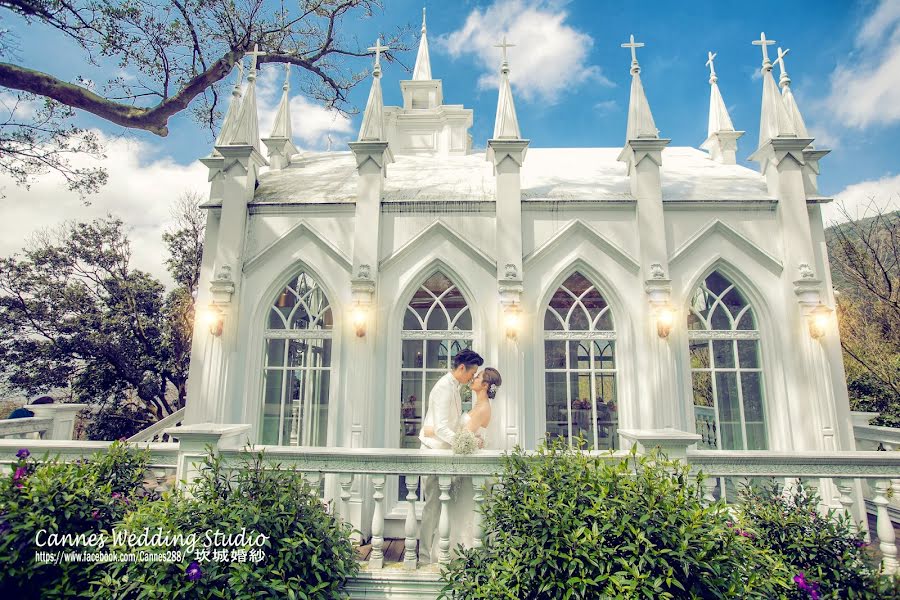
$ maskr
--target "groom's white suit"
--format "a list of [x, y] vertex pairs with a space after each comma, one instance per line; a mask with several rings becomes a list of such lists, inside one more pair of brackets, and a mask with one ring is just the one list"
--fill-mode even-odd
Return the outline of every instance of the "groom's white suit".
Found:
[[[461, 400], [460, 391], [462, 386], [450, 371], [435, 383], [429, 395], [429, 405], [423, 420], [423, 424], [419, 436], [422, 448], [443, 449], [451, 449], [461, 412]], [[426, 498], [420, 530], [419, 557], [422, 563], [432, 562], [431, 551], [440, 513], [440, 492], [437, 476], [424, 476], [423, 481], [423, 488]], [[424, 435], [427, 427], [433, 428], [433, 435]]]

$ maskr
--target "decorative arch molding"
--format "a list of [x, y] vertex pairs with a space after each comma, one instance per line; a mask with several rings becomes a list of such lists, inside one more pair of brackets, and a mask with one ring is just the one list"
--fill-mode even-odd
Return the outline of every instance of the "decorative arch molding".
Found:
[[438, 219], [420, 232], [393, 253], [380, 261], [379, 266], [381, 271], [387, 270], [405, 257], [415, 253], [420, 248], [427, 249], [439, 241], [447, 241], [464, 251], [467, 255], [489, 271], [496, 271], [496, 261], [458, 233], [442, 220]]
[[348, 272], [352, 271], [352, 262], [349, 257], [310, 224], [304, 221], [300, 221], [276, 240], [264, 248], [252, 258], [245, 262], [244, 269], [245, 274], [251, 272], [266, 262], [267, 257], [292, 241], [302, 237], [308, 238], [328, 254]]
[[683, 259], [699, 249], [702, 244], [711, 237], [716, 236], [729, 243], [741, 252], [749, 256], [778, 276], [783, 270], [783, 264], [776, 258], [730, 226], [719, 219], [714, 219], [695, 233], [669, 256], [669, 267], [673, 267]]
[[537, 298], [537, 304], [533, 307], [535, 315], [539, 315], [542, 322], [544, 311], [548, 305], [553, 295], [566, 279], [577, 272], [586, 277], [600, 292], [609, 305], [615, 320], [617, 333], [630, 326], [626, 318], [627, 312], [625, 308], [625, 303], [610, 280], [580, 257], [566, 264], [560, 266], [552, 272], [553, 276]]
[[576, 218], [561, 229], [541, 246], [525, 256], [523, 263], [527, 265], [536, 261], [560, 245], [570, 240], [572, 236], [578, 236], [591, 240], [603, 252], [612, 258], [625, 269], [635, 274], [640, 272], [640, 265], [638, 261], [623, 249], [586, 223], [582, 219]]
[[686, 307], [689, 302], [695, 288], [713, 272], [717, 270], [730, 279], [742, 294], [747, 297], [757, 315], [757, 319], [761, 324], [760, 328], [764, 336], [770, 336], [774, 333], [768, 329], [773, 320], [772, 310], [770, 304], [760, 292], [760, 286], [746, 275], [745, 271], [736, 267], [733, 263], [718, 253], [717, 253], [706, 258], [704, 262], [692, 273], [684, 278], [685, 284], [682, 288], [682, 293], [677, 306]]

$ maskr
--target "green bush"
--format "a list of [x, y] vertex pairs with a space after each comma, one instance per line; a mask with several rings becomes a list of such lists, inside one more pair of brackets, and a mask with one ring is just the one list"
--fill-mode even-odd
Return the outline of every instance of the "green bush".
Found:
[[503, 458], [502, 486], [495, 487], [483, 506], [486, 543], [483, 548], [464, 550], [445, 572], [444, 598], [477, 599], [722, 598], [776, 598], [789, 591], [790, 572], [773, 552], [759, 549], [733, 526], [728, 508], [720, 503], [704, 506], [700, 484], [690, 478], [687, 466], [657, 454], [620, 460], [586, 455], [558, 440], [542, 446], [532, 457], [517, 449]]
[[[263, 454], [248, 454], [244, 464], [234, 469], [227, 469], [217, 456], [208, 456], [199, 480], [189, 496], [180, 491], [167, 494], [160, 501], [138, 505], [118, 526], [125, 532], [138, 534], [146, 528], [196, 536], [199, 540], [193, 550], [187, 542], [174, 547], [113, 545], [112, 550], [124, 552], [183, 550], [186, 555], [173, 562], [113, 562], [101, 577], [96, 578], [88, 595], [93, 598], [137, 599], [286, 598], [311, 599], [339, 598], [341, 585], [359, 569], [350, 539], [350, 528], [325, 508], [316, 491], [295, 471], [263, 464]], [[249, 542], [238, 546], [217, 544], [203, 550], [227, 550], [227, 558], [200, 561], [196, 551], [205, 545], [207, 531], [228, 535], [240, 533], [243, 527], [250, 538], [262, 533], [267, 538], [260, 548]], [[262, 550], [264, 557], [256, 563], [250, 551]]]
[[740, 494], [739, 524], [761, 549], [777, 553], [794, 574], [795, 587], [789, 597], [798, 599], [899, 598], [900, 594], [896, 579], [882, 578], [878, 570], [878, 561], [867, 550], [863, 534], [853, 531], [851, 517], [830, 512], [824, 516], [817, 511], [818, 496], [811, 492], [801, 483], [787, 492], [774, 480], [758, 486], [745, 487]]
[[[12, 465], [12, 475], [0, 481], [0, 598], [58, 598], [71, 597], [87, 587], [92, 565], [77, 562], [43, 563], [36, 561], [36, 552], [40, 550], [54, 551], [60, 548], [38, 548], [35, 541], [39, 532], [66, 534], [90, 534], [109, 530], [125, 513], [143, 491], [141, 486], [148, 459], [147, 453], [136, 451], [119, 442], [111, 445], [108, 452], [97, 453], [90, 459], [67, 463], [46, 457], [38, 462], [24, 447], [18, 454], [18, 461]], [[39, 541], [47, 542], [46, 534], [42, 534]]]

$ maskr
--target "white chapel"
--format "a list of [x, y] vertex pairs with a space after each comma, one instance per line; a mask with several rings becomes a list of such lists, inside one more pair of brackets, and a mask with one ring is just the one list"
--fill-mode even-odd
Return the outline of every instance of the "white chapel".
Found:
[[208, 313], [209, 325], [195, 327], [185, 423], [250, 424], [254, 444], [371, 448], [419, 448], [417, 437], [430, 389], [459, 349], [471, 346], [502, 374], [503, 382], [494, 404], [493, 448], [535, 447], [547, 436], [582, 437], [595, 449], [617, 449], [631, 445], [619, 432], [671, 430], [699, 435], [698, 447], [714, 450], [850, 450], [854, 445], [823, 226], [816, 174], [825, 151], [814, 148], [791, 90], [783, 53], [779, 52], [780, 80], [776, 84], [764, 34], [757, 42], [763, 55], [760, 135], [750, 158], [760, 164], [757, 171], [736, 164], [738, 132], [728, 115], [710, 53], [709, 137], [698, 147], [672, 147], [654, 122], [632, 36], [630, 101], [621, 148], [546, 148], [519, 128], [504, 39], [493, 137], [474, 144], [469, 131], [475, 117], [432, 74], [425, 22], [412, 79], [401, 82], [403, 106], [383, 106], [379, 41], [359, 137], [346, 151], [298, 151], [292, 141], [287, 81], [273, 130], [261, 140], [257, 122], [255, 53], [244, 86], [239, 78], [212, 154], [201, 160], [209, 169], [208, 225], [197, 306]]

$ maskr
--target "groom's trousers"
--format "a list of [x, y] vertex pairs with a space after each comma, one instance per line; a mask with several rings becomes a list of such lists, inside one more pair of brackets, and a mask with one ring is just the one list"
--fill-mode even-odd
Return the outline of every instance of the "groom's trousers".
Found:
[[438, 525], [441, 507], [439, 481], [436, 475], [422, 477], [423, 483], [422, 488], [425, 494], [425, 504], [423, 509], [419, 542], [419, 558], [421, 563], [431, 562], [437, 558], [431, 556], [431, 552]]

